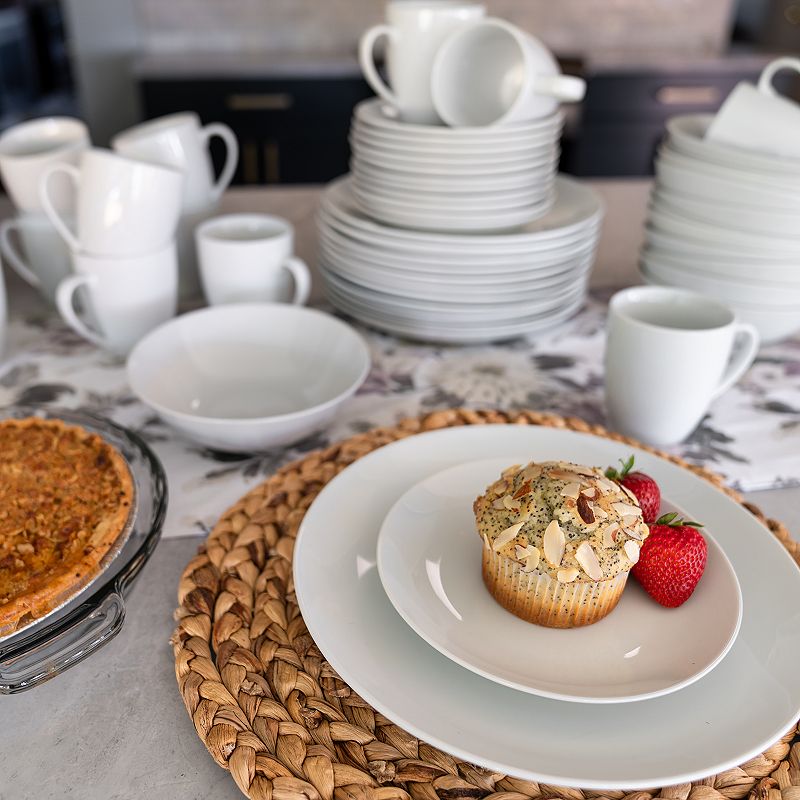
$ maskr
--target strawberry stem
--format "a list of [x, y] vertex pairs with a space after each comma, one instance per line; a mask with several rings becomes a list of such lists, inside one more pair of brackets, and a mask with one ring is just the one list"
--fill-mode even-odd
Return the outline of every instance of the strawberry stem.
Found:
[[627, 460], [619, 459], [622, 468], [618, 470], [610, 466], [605, 472], [606, 477], [612, 480], [620, 480], [626, 477], [632, 469], [634, 465], [634, 455], [631, 455]]
[[684, 526], [693, 527], [697, 529], [704, 527], [703, 524], [693, 521], [686, 521], [679, 517], [678, 512], [668, 512], [657, 519], [656, 524], [671, 527], [682, 527]]

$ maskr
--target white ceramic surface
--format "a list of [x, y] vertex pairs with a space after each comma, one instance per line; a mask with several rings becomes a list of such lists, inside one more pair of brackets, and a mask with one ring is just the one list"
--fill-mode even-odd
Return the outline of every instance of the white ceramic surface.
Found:
[[506, 124], [522, 120], [542, 118], [554, 114], [560, 101], [579, 101], [584, 97], [585, 83], [581, 78], [562, 75], [552, 53], [537, 39], [504, 20], [493, 18], [472, 23], [450, 34], [437, 51], [431, 75], [431, 93], [435, 110], [444, 122], [453, 127], [474, 127]]
[[662, 446], [682, 441], [700, 422], [709, 404], [739, 380], [755, 358], [759, 344], [758, 332], [750, 325], [737, 322], [734, 313], [721, 303], [686, 290], [658, 287], [633, 287], [617, 293], [610, 301], [605, 361], [605, 390], [607, 414], [612, 429], [652, 445]]
[[283, 304], [254, 303], [218, 306], [186, 314], [152, 332], [140, 342], [128, 358], [127, 375], [133, 392], [177, 431], [206, 446], [230, 452], [250, 452], [293, 443], [325, 427], [334, 418], [340, 406], [361, 386], [370, 368], [369, 351], [363, 339], [345, 323], [319, 311]]
[[[77, 164], [81, 154], [90, 146], [88, 129], [82, 121], [68, 117], [45, 117], [24, 122], [9, 128], [0, 135], [0, 174], [5, 188], [18, 211], [25, 213], [41, 213], [43, 209], [39, 195], [39, 183], [42, 175], [55, 164]], [[71, 212], [74, 207], [73, 191], [68, 182], [61, 180], [53, 186], [53, 203], [61, 212]]]
[[[381, 584], [397, 612], [422, 638], [448, 658], [482, 676], [520, 691], [567, 701], [593, 703], [629, 702], [652, 698], [681, 689], [705, 675], [721, 661], [734, 642], [741, 621], [742, 605], [738, 581], [727, 558], [706, 527], [702, 531], [708, 545], [708, 562], [702, 578], [691, 598], [681, 608], [666, 610], [651, 599], [631, 577], [616, 610], [594, 625], [564, 631], [531, 624], [506, 611], [486, 590], [481, 575], [482, 542], [476, 531], [472, 504], [510, 463], [526, 463], [530, 457], [522, 452], [513, 460], [491, 459], [464, 463], [430, 476], [407, 491], [387, 513], [379, 533], [376, 555]], [[661, 513], [678, 509], [665, 503]]]
[[179, 296], [181, 300], [196, 301], [202, 297], [202, 291], [199, 273], [195, 235], [196, 229], [206, 221], [217, 215], [219, 204], [215, 202], [194, 212], [182, 212], [177, 225], [175, 237], [179, 266]]
[[[164, 248], [174, 237], [180, 213], [183, 176], [178, 170], [124, 157], [107, 150], [96, 148], [82, 153], [78, 166], [57, 163], [41, 176], [40, 198], [47, 216], [72, 250], [99, 256], [128, 258], [148, 254]], [[66, 175], [73, 181], [76, 193], [76, 231], [72, 230], [55, 207], [50, 195], [51, 180], [59, 173]]]
[[48, 218], [41, 214], [21, 214], [5, 221], [0, 226], [0, 250], [7, 265], [12, 268], [28, 283], [40, 291], [49, 302], [54, 303], [56, 290], [61, 280], [71, 273], [71, 262], [69, 249]]
[[800, 158], [800, 105], [792, 99], [778, 95], [773, 83], [774, 76], [785, 69], [800, 74], [800, 58], [784, 57], [772, 61], [762, 72], [757, 85], [746, 82], [739, 83], [728, 96], [715, 116], [706, 134], [708, 140], [780, 157]]
[[6, 354], [7, 322], [7, 303], [5, 283], [2, 267], [2, 262], [0, 262], [0, 361]]
[[294, 246], [294, 229], [289, 222], [278, 217], [262, 214], [231, 214], [209, 220], [198, 227], [195, 233], [201, 279], [205, 296], [210, 305], [243, 302], [290, 302], [297, 305], [306, 304], [311, 286], [310, 272], [304, 262], [292, 255]]
[[[495, 458], [565, 459], [587, 464], [610, 465], [631, 454], [630, 446], [585, 434], [534, 426], [487, 425], [446, 430], [414, 436], [379, 449], [354, 463], [325, 487], [305, 515], [294, 551], [294, 584], [304, 621], [320, 650], [340, 676], [368, 703], [406, 730], [449, 753], [490, 770], [548, 784], [623, 791], [684, 783], [736, 766], [761, 752], [792, 726], [800, 712], [800, 686], [795, 677], [800, 655], [800, 613], [786, 598], [800, 594], [800, 572], [779, 541], [744, 508], [699, 477], [645, 451], [635, 451], [637, 465], [657, 480], [669, 500], [704, 522], [715, 532], [741, 583], [744, 611], [740, 633], [728, 656], [701, 681], [669, 696], [635, 703], [592, 706], [544, 699], [500, 686], [454, 664], [425, 643], [397, 615], [382, 590], [375, 566], [376, 540], [383, 519], [394, 502], [414, 484], [439, 471], [473, 459]], [[733, 703], [731, 698], [758, 697], [759, 703]], [[701, 720], [701, 726], [687, 727], [687, 720]]]
[[[431, 98], [430, 79], [433, 60], [442, 42], [451, 32], [468, 23], [484, 16], [485, 8], [480, 4], [458, 0], [389, 0], [386, 9], [386, 23], [368, 29], [361, 37], [359, 47], [359, 59], [364, 76], [374, 91], [406, 120], [419, 123], [436, 124], [441, 121], [435, 112]], [[391, 88], [387, 86], [375, 67], [373, 50], [377, 41], [386, 39], [386, 64]]]
[[[63, 318], [79, 335], [117, 355], [126, 355], [143, 336], [175, 315], [177, 308], [178, 276], [177, 258], [174, 243], [170, 243], [160, 251], [127, 259], [91, 256], [83, 253], [72, 253], [73, 275], [63, 279], [56, 292], [56, 304]], [[89, 324], [76, 312], [73, 303], [74, 295], [82, 286], [89, 308], [85, 311]]]
[[[232, 130], [224, 123], [212, 123], [203, 127], [198, 115], [193, 112], [180, 112], [144, 122], [116, 135], [112, 141], [112, 148], [122, 155], [170, 167], [178, 170], [184, 175], [182, 209], [184, 213], [195, 213], [218, 202], [222, 194], [232, 180], [238, 161], [238, 142]], [[215, 179], [209, 151], [209, 142], [216, 137], [223, 141], [226, 153], [225, 162], [219, 177]]]

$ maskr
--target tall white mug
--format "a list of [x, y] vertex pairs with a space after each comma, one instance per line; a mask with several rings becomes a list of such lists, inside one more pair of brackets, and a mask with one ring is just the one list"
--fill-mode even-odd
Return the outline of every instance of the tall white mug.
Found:
[[[224, 123], [212, 123], [202, 127], [199, 115], [193, 112], [181, 112], [147, 121], [116, 135], [112, 140], [112, 148], [121, 155], [171, 167], [184, 173], [183, 200], [182, 206], [185, 213], [194, 213], [216, 203], [232, 180], [238, 161], [238, 143], [234, 132]], [[226, 160], [219, 177], [215, 179], [209, 151], [209, 141], [216, 136], [224, 142], [226, 150]]]
[[777, 93], [773, 85], [774, 76], [783, 69], [800, 73], [800, 58], [784, 57], [771, 62], [763, 71], [757, 86], [744, 82], [739, 83], [726, 99], [712, 121], [706, 132], [706, 138], [712, 141], [779, 156], [800, 158], [800, 104]]
[[585, 83], [581, 78], [562, 74], [554, 57], [544, 44], [515, 26], [501, 19], [489, 18], [463, 27], [448, 36], [436, 53], [431, 76], [431, 91], [434, 108], [441, 119], [451, 127], [478, 127], [505, 124], [550, 116], [556, 111], [560, 102], [581, 101], [585, 92]]
[[[55, 164], [77, 164], [81, 155], [90, 145], [88, 130], [82, 121], [68, 117], [46, 117], [23, 122], [8, 129], [0, 135], [0, 176], [11, 199], [18, 211], [26, 213], [40, 213], [43, 209], [39, 194], [39, 184], [42, 175]], [[69, 184], [63, 180], [53, 185], [52, 204], [61, 211], [70, 211], [73, 207], [73, 194]]]
[[[65, 243], [48, 218], [41, 214], [21, 214], [17, 217], [4, 221], [0, 227], [0, 250], [6, 263], [11, 267], [29, 284], [40, 291], [44, 297], [54, 304], [56, 291], [60, 281], [71, 273], [70, 253]], [[14, 242], [15, 235], [18, 239], [18, 243]]]
[[[171, 244], [157, 252], [132, 258], [95, 257], [84, 253], [72, 253], [74, 274], [61, 282], [56, 293], [56, 303], [62, 317], [74, 331], [91, 342], [117, 355], [124, 355], [148, 332], [174, 316], [177, 309], [178, 271], [175, 244]], [[87, 314], [91, 324], [80, 317], [74, 307], [74, 295], [82, 286], [88, 305]]]
[[[387, 23], [370, 28], [361, 37], [359, 51], [360, 64], [366, 80], [377, 94], [394, 108], [404, 120], [415, 123], [436, 124], [441, 122], [433, 106], [430, 83], [432, 65], [438, 48], [447, 36], [460, 27], [485, 15], [485, 8], [480, 4], [458, 0], [389, 0], [386, 11]], [[387, 38], [386, 63], [391, 88], [385, 84], [374, 64], [374, 46], [380, 38]]]
[[243, 302], [289, 302], [301, 306], [307, 301], [310, 291], [310, 273], [304, 262], [293, 256], [294, 231], [290, 223], [282, 218], [261, 214], [232, 214], [211, 219], [196, 228], [196, 239], [201, 281], [209, 305]]
[[682, 289], [649, 286], [628, 288], [614, 295], [610, 302], [605, 361], [606, 403], [609, 421], [613, 429], [649, 444], [661, 446], [682, 441], [695, 429], [712, 401], [731, 387], [751, 365], [759, 346], [758, 332], [752, 325], [737, 323], [732, 310], [714, 300]]

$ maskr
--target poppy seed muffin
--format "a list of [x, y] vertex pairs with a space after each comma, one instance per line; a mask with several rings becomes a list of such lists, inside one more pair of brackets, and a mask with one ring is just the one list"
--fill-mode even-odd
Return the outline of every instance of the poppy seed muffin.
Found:
[[600, 469], [558, 461], [510, 467], [473, 504], [478, 532], [483, 540], [483, 579], [492, 596], [505, 608], [526, 621], [551, 627], [566, 628], [592, 624], [611, 612], [619, 600], [630, 570], [638, 560], [640, 546], [649, 534], [636, 498], [624, 487], [605, 477]]

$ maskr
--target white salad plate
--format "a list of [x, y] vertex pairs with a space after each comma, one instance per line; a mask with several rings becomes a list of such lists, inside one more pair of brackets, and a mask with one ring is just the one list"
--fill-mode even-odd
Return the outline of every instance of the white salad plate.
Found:
[[391, 169], [409, 174], [447, 178], [500, 177], [513, 173], [524, 173], [533, 179], [551, 170], [558, 160], [558, 151], [532, 159], [506, 159], [502, 161], [478, 161], [472, 162], [468, 159], [453, 163], [446, 163], [435, 157], [426, 159], [415, 157], [404, 158], [387, 156], [383, 153], [369, 153], [359, 150], [352, 153], [351, 165], [370, 165], [374, 170]]
[[477, 459], [561, 459], [595, 465], [613, 464], [633, 451], [627, 444], [576, 432], [532, 426], [484, 425], [419, 434], [383, 447], [348, 466], [322, 490], [304, 517], [294, 551], [294, 585], [303, 618], [318, 647], [336, 672], [367, 702], [402, 728], [459, 758], [497, 772], [548, 784], [623, 791], [685, 783], [734, 767], [757, 755], [789, 729], [799, 715], [800, 609], [790, 599], [800, 596], [800, 570], [776, 538], [745, 508], [696, 475], [644, 451], [634, 450], [638, 467], [655, 478], [670, 501], [710, 527], [738, 576], [744, 600], [740, 632], [728, 655], [701, 680], [667, 696], [637, 702], [596, 705], [558, 701], [521, 692], [486, 679], [450, 661], [425, 642], [397, 614], [381, 586], [376, 567], [377, 534], [392, 505], [415, 484], [444, 469]]
[[[702, 529], [708, 545], [708, 563], [693, 596], [679, 609], [665, 609], [651, 599], [631, 577], [616, 610], [594, 625], [564, 631], [531, 624], [506, 611], [487, 591], [481, 577], [482, 540], [477, 535], [471, 502], [512, 463], [527, 463], [529, 457], [524, 453], [512, 461], [491, 459], [464, 463], [431, 476], [412, 487], [390, 509], [381, 528], [377, 545], [377, 565], [383, 588], [399, 615], [428, 643], [453, 661], [486, 678], [525, 692], [568, 701], [592, 703], [631, 702], [659, 696], [685, 687], [713, 669], [733, 645], [742, 616], [741, 590], [730, 563], [707, 529]], [[665, 503], [661, 513], [677, 509]]]

